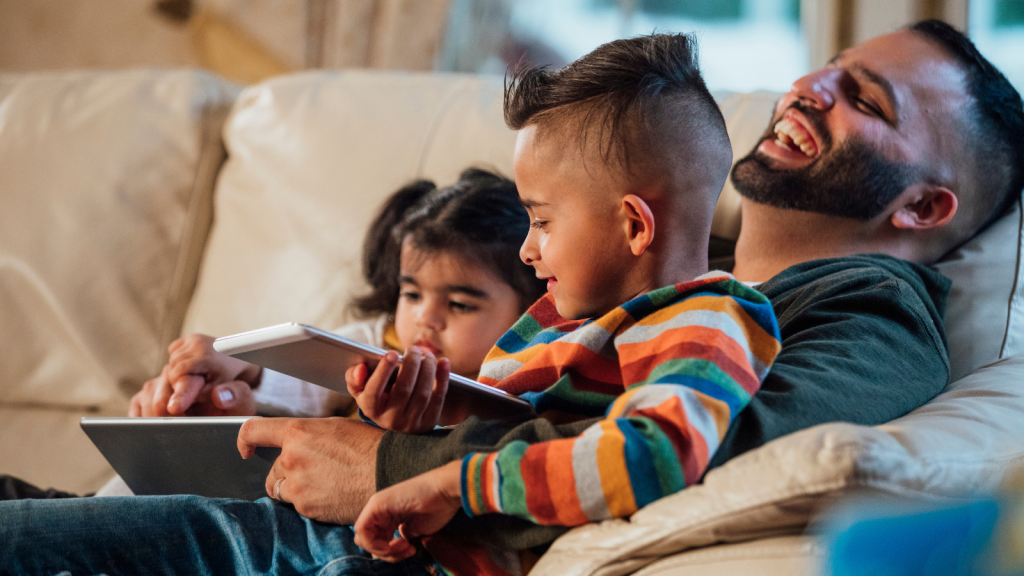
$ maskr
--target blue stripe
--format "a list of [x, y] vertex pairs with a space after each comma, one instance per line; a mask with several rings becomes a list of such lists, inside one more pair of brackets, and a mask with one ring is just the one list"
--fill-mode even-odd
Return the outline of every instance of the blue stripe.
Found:
[[662, 496], [657, 472], [655, 468], [650, 450], [645, 439], [632, 425], [628, 419], [620, 418], [615, 420], [615, 424], [625, 437], [624, 456], [630, 483], [632, 487], [636, 505], [638, 509], [658, 499]]
[[718, 400], [725, 402], [730, 410], [730, 421], [735, 417], [737, 413], [745, 407], [748, 402], [736, 396], [729, 391], [724, 389], [715, 382], [695, 376], [680, 374], [666, 374], [655, 382], [647, 384], [671, 384], [684, 386]]
[[545, 392], [527, 392], [520, 395], [519, 397], [531, 403], [534, 407], [535, 412], [540, 415], [547, 411], [554, 410], [584, 417], [597, 417], [605, 415], [608, 408], [617, 397], [613, 395], [601, 395], [607, 398], [606, 402], [599, 404], [582, 403], [568, 398]]

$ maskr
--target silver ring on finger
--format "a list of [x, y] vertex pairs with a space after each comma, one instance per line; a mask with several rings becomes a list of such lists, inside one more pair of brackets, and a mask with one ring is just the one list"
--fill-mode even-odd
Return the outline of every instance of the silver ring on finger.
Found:
[[280, 491], [281, 484], [284, 482], [285, 478], [281, 478], [276, 482], [274, 490], [275, 494], [275, 499], [282, 503], [287, 503], [282, 497]]

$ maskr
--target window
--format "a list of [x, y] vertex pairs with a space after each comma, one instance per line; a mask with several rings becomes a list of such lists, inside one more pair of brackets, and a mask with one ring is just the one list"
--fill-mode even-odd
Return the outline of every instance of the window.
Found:
[[523, 59], [529, 63], [559, 67], [614, 39], [656, 32], [695, 32], [699, 43], [701, 64], [708, 87], [712, 90], [750, 91], [760, 89], [786, 91], [793, 80], [808, 72], [808, 48], [800, 23], [799, 0], [582, 0], [453, 0], [445, 45], [442, 50], [439, 65], [441, 70], [503, 74], [508, 65]]
[[970, 0], [969, 35], [983, 55], [1002, 71], [1018, 91], [1024, 91], [1024, 0]]

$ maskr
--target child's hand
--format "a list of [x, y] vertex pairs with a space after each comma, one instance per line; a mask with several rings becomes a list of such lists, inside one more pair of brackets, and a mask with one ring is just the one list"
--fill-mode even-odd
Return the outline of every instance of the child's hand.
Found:
[[[362, 364], [350, 368], [346, 373], [347, 388], [366, 417], [385, 429], [408, 433], [419, 433], [431, 430], [437, 425], [447, 390], [450, 367], [450, 362], [444, 358], [436, 360], [432, 353], [411, 346], [406, 352], [399, 368], [398, 355], [394, 352], [388, 352], [381, 360], [372, 374], [367, 379], [367, 367]], [[397, 367], [400, 372], [389, 391], [387, 385]]]
[[[460, 478], [462, 461], [454, 461], [444, 466], [420, 475], [376, 493], [370, 499], [355, 522], [355, 543], [371, 553], [374, 557], [390, 562], [398, 562], [415, 554], [415, 548], [409, 541], [435, 533], [448, 523], [461, 507]], [[401, 538], [394, 538], [395, 529], [400, 530]]]
[[145, 383], [142, 390], [131, 399], [129, 416], [168, 416], [188, 414], [197, 415], [255, 415], [255, 403], [251, 387], [258, 384], [262, 369], [258, 366], [221, 354], [213, 349], [213, 337], [195, 334], [177, 339], [169, 347], [170, 357], [160, 376]]

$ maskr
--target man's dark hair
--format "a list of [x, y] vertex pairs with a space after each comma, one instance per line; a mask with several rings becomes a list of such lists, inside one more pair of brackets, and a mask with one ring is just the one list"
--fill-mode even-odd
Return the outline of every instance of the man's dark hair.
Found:
[[940, 46], [958, 62], [966, 73], [968, 94], [974, 101], [974, 109], [967, 118], [969, 129], [967, 146], [971, 154], [980, 191], [978, 201], [991, 200], [991, 210], [981, 229], [1000, 216], [1024, 189], [1024, 106], [1020, 95], [1003, 74], [988, 61], [962, 32], [940, 20], [925, 20], [910, 26], [909, 30], [919, 33]]
[[613, 155], [628, 168], [630, 152], [647, 152], [659, 143], [651, 141], [651, 134], [661, 127], [676, 130], [681, 127], [698, 131], [684, 135], [690, 139], [711, 138], [714, 143], [728, 142], [724, 118], [700, 75], [696, 40], [689, 34], [653, 34], [609, 42], [561, 69], [550, 71], [542, 67], [521, 67], [515, 70], [505, 86], [504, 111], [506, 125], [515, 130], [550, 118], [579, 117], [580, 137], [584, 138], [588, 130], [597, 129], [602, 137], [602, 154], [606, 161]]

